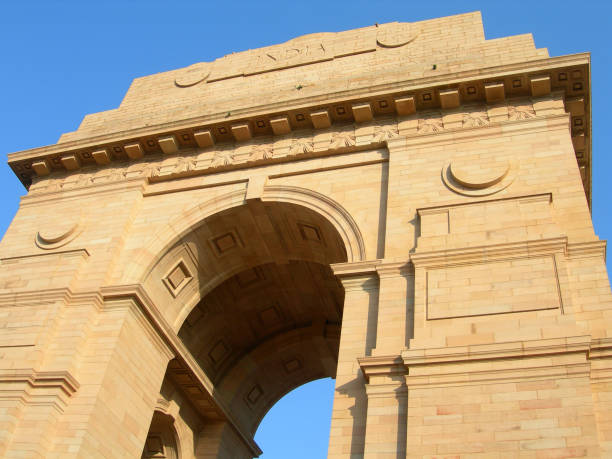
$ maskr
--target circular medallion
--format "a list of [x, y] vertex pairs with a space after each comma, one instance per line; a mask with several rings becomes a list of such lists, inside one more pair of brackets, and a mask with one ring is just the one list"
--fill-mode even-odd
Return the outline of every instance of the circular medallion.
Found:
[[484, 163], [480, 163], [472, 161], [457, 160], [453, 160], [446, 165], [442, 170], [441, 176], [443, 181], [448, 188], [457, 193], [468, 196], [484, 196], [496, 193], [506, 188], [514, 181], [516, 166], [514, 162], [502, 161], [495, 161]]
[[449, 163], [449, 172], [455, 181], [467, 188], [474, 189], [482, 189], [490, 187], [500, 182], [507, 174], [510, 168], [509, 163], [496, 164], [486, 168], [482, 168], [463, 162], [456, 162]]
[[183, 69], [180, 72], [175, 79], [175, 84], [179, 87], [188, 87], [193, 86], [207, 79], [210, 74], [211, 70], [211, 64], [206, 62], [200, 62], [202, 63], [197, 63]]
[[383, 24], [378, 26], [376, 40], [378, 45], [384, 48], [395, 48], [403, 46], [413, 41], [418, 35], [418, 33], [412, 24], [406, 23], [402, 23], [392, 22], [394, 23]]
[[76, 238], [82, 232], [81, 222], [82, 218], [80, 216], [77, 222], [65, 222], [51, 221], [43, 224], [35, 236], [35, 243], [39, 248], [47, 250], [55, 249], [64, 246]]

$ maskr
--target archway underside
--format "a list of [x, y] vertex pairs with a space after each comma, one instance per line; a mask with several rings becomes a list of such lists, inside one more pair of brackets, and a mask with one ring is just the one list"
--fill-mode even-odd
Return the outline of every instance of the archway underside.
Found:
[[[316, 379], [335, 376], [336, 372], [344, 296], [343, 288], [330, 269], [330, 263], [346, 262], [346, 251], [339, 234], [329, 221], [311, 210], [294, 204], [256, 201], [218, 213], [208, 218], [189, 235], [170, 248], [158, 264], [165, 266], [172, 264], [163, 258], [172, 256], [180, 244], [190, 241], [199, 264], [198, 286], [206, 286], [214, 283], [209, 279], [223, 279], [212, 288], [202, 292], [195, 306], [183, 314], [185, 318], [178, 330], [178, 336], [214, 386], [214, 393], [230, 411], [234, 419], [247, 435], [252, 436], [268, 410], [284, 395], [295, 388]], [[180, 378], [184, 376], [180, 367], [171, 362], [166, 377], [193, 399], [194, 390]]]
[[260, 420], [274, 403], [287, 392], [309, 381], [324, 377], [335, 377], [342, 311], [343, 291], [328, 266], [302, 261], [291, 261], [284, 265], [269, 263], [242, 271], [221, 284], [199, 302], [180, 329], [179, 336], [214, 384], [215, 389], [239, 421], [250, 433], [254, 433]]

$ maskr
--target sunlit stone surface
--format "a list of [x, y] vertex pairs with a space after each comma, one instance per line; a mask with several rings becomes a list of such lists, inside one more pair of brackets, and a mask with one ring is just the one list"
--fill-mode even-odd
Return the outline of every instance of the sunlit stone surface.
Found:
[[9, 155], [9, 164], [28, 190], [0, 248], [0, 457], [81, 457], [252, 458], [262, 453], [253, 437], [263, 417], [282, 396], [308, 382], [327, 377], [336, 379], [328, 451], [329, 458], [468, 457], [612, 457], [612, 299], [604, 261], [606, 244], [594, 234], [590, 216], [590, 55], [551, 57], [528, 34], [485, 41], [479, 12], [414, 23], [389, 23], [338, 33], [318, 33], [135, 80], [119, 108], [86, 116], [77, 131], [64, 134], [57, 144]]

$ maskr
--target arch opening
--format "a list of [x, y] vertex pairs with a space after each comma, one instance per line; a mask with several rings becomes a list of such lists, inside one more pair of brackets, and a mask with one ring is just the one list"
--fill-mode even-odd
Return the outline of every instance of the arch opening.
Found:
[[255, 440], [264, 452], [260, 459], [285, 457], [290, 457], [294, 459], [305, 459], [326, 457], [328, 449], [334, 391], [334, 380], [327, 378], [323, 378], [305, 384], [291, 391], [281, 398], [268, 412], [264, 417], [255, 434]]
[[[330, 268], [331, 264], [349, 261], [343, 239], [334, 226], [325, 217], [310, 209], [293, 203], [255, 200], [241, 206], [232, 207], [207, 218], [166, 252], [177, 258], [181, 246], [191, 244], [190, 252], [197, 266], [183, 266], [186, 271], [196, 271], [192, 296], [174, 297], [176, 315], [175, 328], [180, 339], [213, 385], [215, 394], [223, 403], [245, 434], [253, 438], [261, 421], [271, 407], [286, 394], [309, 382], [323, 378], [335, 378], [337, 364], [344, 299], [343, 287]], [[176, 264], [176, 260], [163, 262], [162, 269], [150, 271], [153, 278]], [[173, 280], [170, 284], [177, 285], [182, 281]], [[169, 371], [167, 377], [174, 378]]]
[[156, 458], [179, 459], [180, 455], [178, 446], [177, 435], [174, 425], [174, 421], [172, 417], [159, 411], [155, 411], [150, 426], [141, 457], [143, 459]]

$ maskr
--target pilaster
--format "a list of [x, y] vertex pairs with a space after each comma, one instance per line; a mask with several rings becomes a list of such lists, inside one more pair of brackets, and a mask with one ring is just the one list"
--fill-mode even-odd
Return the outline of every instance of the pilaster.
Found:
[[372, 262], [348, 263], [332, 265], [332, 269], [344, 286], [345, 297], [336, 380], [328, 458], [349, 458], [363, 455], [365, 444], [365, 434], [367, 410], [367, 398], [365, 390], [365, 380], [357, 359], [370, 353], [376, 342], [376, 321], [378, 302], [378, 278], [375, 271], [376, 261]]
[[[387, 186], [386, 220], [385, 225], [385, 239], [384, 258], [397, 257], [409, 253], [416, 243], [416, 221], [405, 209], [407, 195], [408, 191], [401, 182], [401, 174], [408, 160], [408, 154], [407, 137], [400, 136], [386, 141], [387, 148], [389, 152], [389, 160]], [[398, 127], [401, 133], [402, 122], [398, 120]]]
[[359, 359], [359, 363], [367, 382], [366, 389], [368, 400], [366, 435], [366, 444], [364, 454], [364, 459], [394, 459], [398, 457], [405, 457], [406, 453], [407, 399], [407, 390], [405, 379], [407, 372], [402, 359], [399, 355], [368, 357]]
[[591, 391], [597, 425], [597, 433], [602, 454], [605, 457], [612, 455], [612, 418], [610, 414], [612, 411], [612, 340], [608, 338], [606, 339], [597, 339], [592, 341], [589, 356], [591, 367], [590, 377], [591, 385]]
[[80, 387], [57, 426], [54, 447], [47, 457], [139, 457], [142, 451], [167, 365], [173, 354], [143, 314], [135, 298], [106, 299], [83, 347], [79, 376]]
[[412, 336], [414, 308], [414, 274], [412, 265], [403, 259], [399, 261], [393, 260], [383, 260], [375, 267], [379, 278], [379, 299], [377, 323], [377, 337], [376, 348], [372, 351], [372, 355], [388, 355], [401, 352], [406, 346], [408, 341]]

